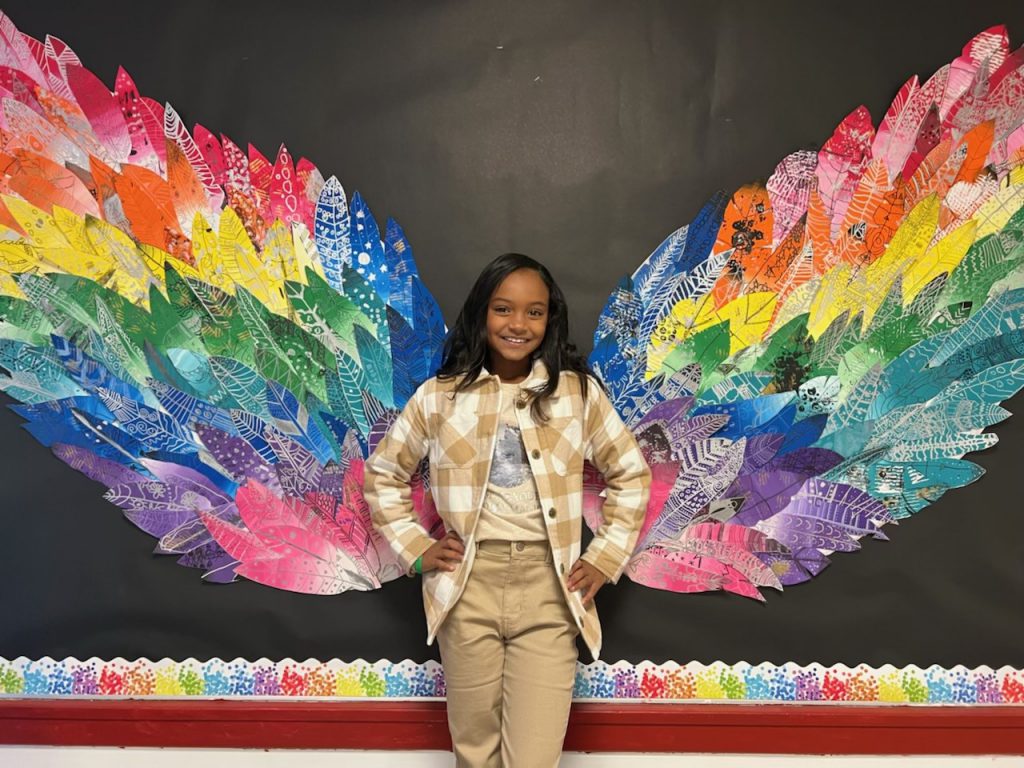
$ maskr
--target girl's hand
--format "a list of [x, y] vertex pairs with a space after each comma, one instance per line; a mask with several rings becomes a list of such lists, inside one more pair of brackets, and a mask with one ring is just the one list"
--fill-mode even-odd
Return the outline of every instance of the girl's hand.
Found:
[[586, 561], [578, 559], [569, 571], [568, 585], [569, 591], [583, 591], [581, 599], [584, 606], [588, 606], [600, 588], [606, 584], [608, 580], [602, 572]]
[[465, 550], [463, 543], [457, 533], [450, 530], [443, 538], [435, 542], [422, 556], [422, 569], [424, 573], [434, 570], [455, 571], [458, 563], [462, 562]]

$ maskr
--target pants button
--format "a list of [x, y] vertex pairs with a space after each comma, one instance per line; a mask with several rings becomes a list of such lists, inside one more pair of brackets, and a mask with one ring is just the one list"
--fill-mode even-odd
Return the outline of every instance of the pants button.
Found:
[[522, 542], [516, 542], [515, 547], [517, 551], [523, 551], [526, 545]]

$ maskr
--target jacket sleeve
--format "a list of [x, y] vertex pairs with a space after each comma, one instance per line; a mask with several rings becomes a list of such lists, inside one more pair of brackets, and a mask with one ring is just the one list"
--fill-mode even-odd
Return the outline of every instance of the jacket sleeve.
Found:
[[415, 561], [435, 542], [420, 523], [412, 503], [410, 480], [428, 451], [428, 433], [422, 407], [423, 389], [422, 385], [409, 401], [387, 434], [367, 460], [365, 466], [364, 495], [369, 506], [373, 523], [395, 552], [406, 571], [410, 572]]
[[593, 378], [589, 380], [584, 419], [586, 434], [585, 456], [603, 475], [606, 485], [606, 496], [602, 509], [603, 521], [581, 559], [595, 566], [613, 583], [618, 580], [632, 553], [645, 517], [649, 493], [651, 474], [634, 437], [620, 418], [601, 387]]

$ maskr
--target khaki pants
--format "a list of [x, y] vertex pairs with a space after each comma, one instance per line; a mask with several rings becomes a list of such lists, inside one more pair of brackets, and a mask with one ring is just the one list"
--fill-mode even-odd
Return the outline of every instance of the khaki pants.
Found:
[[458, 768], [553, 768], [559, 761], [571, 703], [577, 655], [575, 640], [578, 631], [563, 597], [547, 542], [481, 541], [465, 590], [439, 629], [438, 640], [446, 679], [448, 720]]

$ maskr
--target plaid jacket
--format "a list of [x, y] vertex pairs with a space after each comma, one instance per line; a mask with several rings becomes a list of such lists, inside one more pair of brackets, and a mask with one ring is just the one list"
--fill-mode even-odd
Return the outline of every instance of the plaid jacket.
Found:
[[[432, 643], [439, 627], [461, 594], [473, 565], [476, 550], [475, 530], [488, 480], [501, 407], [499, 378], [485, 371], [465, 390], [452, 397], [456, 382], [431, 379], [420, 387], [366, 463], [365, 490], [375, 524], [408, 570], [433, 542], [413, 511], [408, 481], [425, 457], [429, 459], [431, 488], [435, 505], [447, 529], [456, 531], [466, 545], [466, 557], [454, 572], [436, 570], [423, 575], [423, 595], [428, 628], [427, 643]], [[602, 512], [605, 519], [582, 557], [615, 583], [633, 551], [645, 515], [651, 474], [634, 439], [596, 382], [591, 381], [584, 403], [577, 376], [562, 375], [556, 393], [544, 402], [548, 421], [535, 421], [524, 399], [517, 400], [516, 413], [540, 499], [553, 556], [553, 565], [560, 577], [566, 601], [594, 658], [598, 658], [602, 636], [595, 606], [584, 608], [578, 594], [567, 590], [568, 571], [580, 555], [582, 515], [582, 479], [584, 459], [592, 462], [604, 477], [608, 486]], [[547, 381], [547, 368], [538, 360], [522, 388], [533, 388]]]

